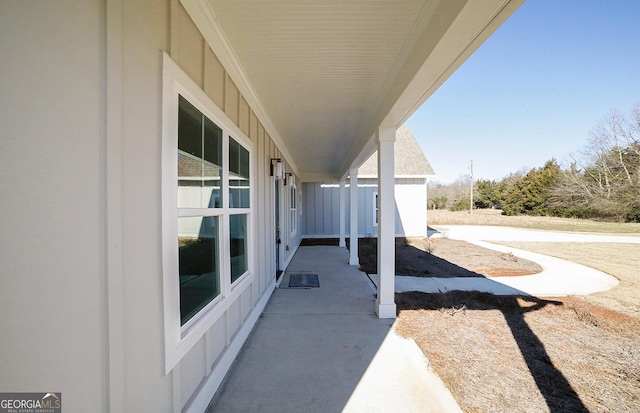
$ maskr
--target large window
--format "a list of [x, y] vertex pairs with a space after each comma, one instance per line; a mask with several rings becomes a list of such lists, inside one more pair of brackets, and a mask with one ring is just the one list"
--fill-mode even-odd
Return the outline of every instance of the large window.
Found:
[[181, 325], [185, 324], [217, 297], [221, 294], [220, 275], [219, 210], [222, 206], [221, 184], [223, 131], [183, 97], [179, 95], [178, 110], [177, 163], [178, 223], [178, 251]]
[[166, 372], [170, 371], [241, 295], [253, 282], [251, 252], [252, 214], [251, 203], [251, 142], [244, 134], [165, 53], [164, 60], [162, 180], [163, 190], [163, 274], [165, 329]]
[[[178, 248], [181, 326], [186, 324], [221, 294], [221, 267], [220, 220], [228, 223], [229, 269], [228, 280], [232, 284], [248, 271], [247, 226], [250, 203], [250, 155], [248, 150], [234, 138], [225, 135], [223, 130], [180, 94], [178, 98], [177, 170]], [[222, 175], [228, 173], [228, 198], [224, 199], [221, 186]], [[223, 163], [223, 142], [228, 141], [228, 163]], [[224, 208], [227, 199], [229, 209]]]

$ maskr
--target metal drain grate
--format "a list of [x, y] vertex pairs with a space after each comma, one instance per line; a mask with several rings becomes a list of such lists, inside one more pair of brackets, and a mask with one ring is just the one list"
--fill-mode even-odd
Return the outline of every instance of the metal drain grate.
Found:
[[317, 274], [300, 273], [293, 273], [290, 275], [289, 288], [318, 288], [320, 287], [319, 283], [319, 279]]

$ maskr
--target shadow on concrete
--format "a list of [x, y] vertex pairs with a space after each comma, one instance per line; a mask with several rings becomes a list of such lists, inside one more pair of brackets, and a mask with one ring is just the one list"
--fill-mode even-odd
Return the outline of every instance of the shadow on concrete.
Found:
[[[340, 412], [344, 409], [392, 326], [394, 320], [379, 320], [374, 313], [374, 289], [366, 275], [348, 264], [348, 252], [342, 248], [315, 246], [299, 248], [286, 271], [280, 287], [275, 290], [264, 312], [222, 387], [207, 411], [214, 412]], [[290, 273], [318, 273], [320, 288], [288, 288]]]

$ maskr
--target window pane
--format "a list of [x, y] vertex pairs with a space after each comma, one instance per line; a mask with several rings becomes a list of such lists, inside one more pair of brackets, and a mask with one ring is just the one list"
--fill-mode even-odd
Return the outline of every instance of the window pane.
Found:
[[206, 117], [204, 117], [204, 160], [205, 160], [215, 165], [222, 166], [222, 129]]
[[230, 179], [229, 183], [230, 187], [229, 189], [230, 195], [230, 208], [249, 208], [249, 192], [250, 190], [248, 181], [241, 179]]
[[220, 208], [222, 204], [221, 181], [222, 155], [222, 130], [187, 101], [179, 96], [178, 155], [178, 208]]
[[178, 155], [178, 207], [201, 207], [203, 203], [203, 196], [202, 189], [203, 185], [202, 174], [202, 161], [198, 159], [179, 152]]
[[205, 201], [202, 207], [214, 208], [218, 208], [222, 207], [221, 179], [222, 155], [222, 130], [209, 119], [204, 116], [204, 137], [203, 135], [204, 147], [203, 184], [204, 188], [203, 199]]
[[203, 184], [203, 208], [222, 208], [221, 176], [221, 167], [209, 164], [205, 162], [203, 166], [204, 175]]
[[220, 294], [218, 240], [218, 217], [189, 217], [187, 218], [178, 218], [179, 271], [181, 326], [190, 319], [216, 297]]
[[231, 137], [229, 139], [229, 190], [230, 194], [229, 205], [232, 208], [250, 208], [250, 191], [249, 168], [249, 152]]
[[248, 179], [249, 177], [249, 153], [245, 148], [241, 147], [240, 146], [239, 155], [239, 175]]
[[178, 149], [196, 157], [202, 158], [202, 113], [198, 110], [181, 96], [179, 96], [178, 136]]
[[239, 162], [239, 157], [240, 145], [233, 138], [229, 138], [229, 171], [234, 174], [238, 176], [240, 171]]
[[231, 282], [235, 281], [243, 274], [247, 271], [248, 267], [247, 238], [247, 234], [246, 230], [247, 224], [247, 215], [232, 215], [229, 217], [230, 221], [230, 227], [231, 273]]

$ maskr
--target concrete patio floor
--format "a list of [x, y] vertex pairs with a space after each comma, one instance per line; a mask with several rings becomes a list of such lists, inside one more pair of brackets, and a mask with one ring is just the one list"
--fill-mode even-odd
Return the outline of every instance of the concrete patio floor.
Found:
[[[223, 385], [209, 407], [208, 412], [422, 412], [460, 412], [458, 405], [440, 380], [431, 370], [427, 360], [414, 342], [398, 336], [393, 329], [393, 320], [378, 319], [374, 312], [375, 289], [367, 276], [356, 268], [348, 265], [348, 252], [344, 248], [321, 246], [299, 248], [254, 330], [237, 359]], [[321, 287], [304, 289], [288, 288], [289, 278], [292, 273], [318, 274]]]

